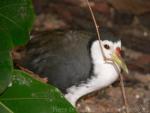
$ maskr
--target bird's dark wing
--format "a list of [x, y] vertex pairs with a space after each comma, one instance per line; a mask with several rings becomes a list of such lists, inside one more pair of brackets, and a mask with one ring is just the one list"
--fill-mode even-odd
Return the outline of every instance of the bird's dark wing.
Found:
[[40, 75], [48, 77], [49, 81], [49, 83], [54, 85], [60, 89], [62, 91], [73, 85], [76, 85], [90, 77], [91, 65], [91, 61], [89, 47], [89, 43], [92, 37], [90, 33], [86, 33], [77, 31], [70, 31], [68, 32], [53, 32], [45, 33], [34, 38], [27, 44], [25, 52], [25, 57], [23, 60], [23, 65], [31, 70], [36, 73], [40, 74]]

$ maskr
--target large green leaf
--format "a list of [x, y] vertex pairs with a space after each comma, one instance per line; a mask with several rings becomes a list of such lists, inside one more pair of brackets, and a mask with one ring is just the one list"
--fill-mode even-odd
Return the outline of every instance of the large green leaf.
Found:
[[[34, 79], [27, 74], [20, 71], [14, 71], [10, 52], [13, 47], [21, 44], [25, 44], [28, 41], [29, 37], [29, 32], [33, 22], [34, 18], [33, 10], [31, 2], [31, 0], [0, 0], [0, 113], [76, 113], [75, 109], [70, 105], [59, 91], [55, 88], [47, 84], [41, 83], [41, 82]], [[12, 85], [10, 84], [12, 81]]]
[[33, 21], [34, 19], [34, 15], [32, 5], [32, 0], [0, 0], [0, 33], [6, 33], [10, 37], [1, 37], [1, 34], [0, 35], [1, 39], [10, 38], [13, 40], [13, 44], [16, 45], [24, 44], [29, 38], [29, 32], [32, 26]]
[[12, 63], [12, 62], [9, 51], [3, 51], [5, 52], [0, 52], [0, 93], [5, 90], [6, 86], [7, 87], [11, 80], [12, 70], [13, 70]]
[[11, 86], [6, 90], [2, 96], [0, 96], [0, 100], [1, 102], [15, 113], [76, 113], [75, 109], [72, 106], [71, 108], [71, 104], [67, 102], [61, 93], [55, 88], [54, 87], [47, 84], [41, 83], [41, 82], [36, 80], [29, 76], [27, 75], [29, 74], [19, 71], [15, 71], [13, 77], [13, 81]]
[[0, 113], [13, 113], [10, 109], [1, 102], [0, 103]]
[[12, 48], [13, 47], [17, 45], [23, 44], [28, 41], [29, 37], [29, 32], [31, 28], [34, 18], [33, 10], [31, 0], [0, 0], [0, 94], [6, 89], [11, 80], [12, 70], [12, 63], [11, 59], [10, 52]]

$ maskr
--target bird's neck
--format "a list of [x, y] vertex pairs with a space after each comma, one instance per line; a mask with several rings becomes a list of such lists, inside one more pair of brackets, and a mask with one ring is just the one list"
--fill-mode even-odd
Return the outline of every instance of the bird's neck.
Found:
[[93, 64], [98, 63], [104, 64], [103, 63], [105, 62], [104, 58], [104, 54], [102, 52], [99, 44], [100, 44], [98, 40], [96, 40], [96, 42], [95, 40], [91, 46], [91, 51], [90, 49], [91, 53], [91, 56]]
[[94, 70], [93, 70], [95, 74], [89, 79], [88, 79], [86, 83], [81, 83], [81, 84], [77, 86], [73, 86], [68, 89], [67, 90], [67, 94], [65, 96], [70, 102], [74, 107], [75, 105], [77, 100], [81, 97], [94, 91], [98, 90], [111, 84], [118, 78], [118, 74], [114, 68], [113, 65], [109, 64], [97, 64], [95, 65], [94, 66]]

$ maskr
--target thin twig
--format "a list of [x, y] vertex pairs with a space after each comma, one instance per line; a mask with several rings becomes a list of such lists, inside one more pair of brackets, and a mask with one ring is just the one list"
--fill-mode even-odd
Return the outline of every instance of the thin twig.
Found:
[[125, 106], [126, 110], [126, 113], [129, 113], [129, 108], [127, 100], [127, 95], [126, 97], [125, 89], [124, 85], [123, 78], [122, 74], [118, 74], [120, 75], [120, 81], [122, 94]]
[[86, 0], [90, 11], [90, 13], [92, 17], [95, 27], [97, 34], [98, 39], [99, 41], [99, 45], [102, 52], [102, 55], [105, 61], [105, 57], [102, 46], [101, 41], [99, 30], [99, 26], [97, 24], [93, 11], [90, 5], [89, 0]]
[[[114, 63], [112, 64], [116, 66], [114, 67], [117, 67], [115, 63], [110, 59], [106, 59], [103, 51], [102, 45], [100, 40], [101, 38], [100, 37], [99, 28], [98, 30], [99, 26], [97, 24], [93, 11], [90, 5], [89, 0], [86, 0], [91, 14], [93, 20], [96, 30], [99, 42], [100, 47], [102, 54], [102, 55], [104, 59], [104, 60], [108, 60], [105, 62], [110, 61], [112, 61]], [[129, 113], [128, 102], [127, 104], [127, 99], [124, 86], [123, 78], [118, 69], [119, 68], [116, 69], [118, 73], [120, 76], [121, 92], [122, 91], [123, 98], [126, 110], [126, 113]]]
[[112, 64], [115, 68], [115, 69], [119, 75], [120, 79], [120, 86], [121, 90], [124, 103], [125, 107], [126, 113], [129, 113], [129, 106], [127, 100], [127, 96], [126, 96], [124, 83], [123, 80], [124, 82], [123, 77], [118, 68], [116, 63], [113, 61], [112, 60], [113, 63]]
[[[110, 59], [107, 59], [113, 62], [109, 63], [111, 62], [108, 63], [112, 64], [119, 75], [120, 79], [120, 85], [123, 99], [125, 107], [126, 113], [129, 113], [129, 106], [127, 101], [127, 97], [125, 92], [125, 88], [123, 80], [123, 78], [122, 73], [121, 75], [118, 67], [116, 63]], [[107, 62], [107, 61], [106, 60], [106, 62]]]
[[36, 74], [28, 69], [24, 67], [20, 66], [22, 65], [16, 64], [17, 67], [21, 70], [27, 73], [29, 73], [29, 75], [37, 80], [42, 81], [40, 82], [47, 83], [48, 82], [48, 78], [46, 77], [41, 78], [38, 74]]

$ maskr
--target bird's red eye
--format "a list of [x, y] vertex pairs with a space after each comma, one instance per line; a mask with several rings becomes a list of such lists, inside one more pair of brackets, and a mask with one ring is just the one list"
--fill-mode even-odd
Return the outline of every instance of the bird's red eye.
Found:
[[105, 44], [104, 47], [106, 49], [110, 49], [110, 46], [107, 44]]

